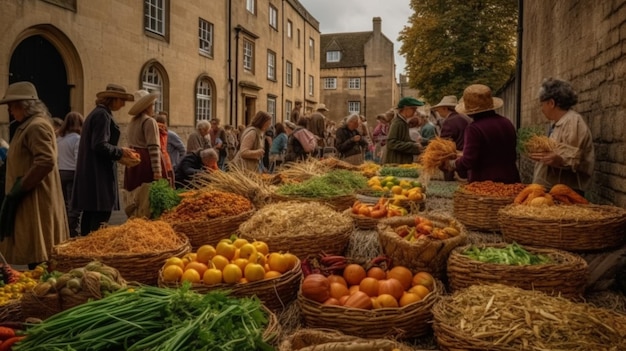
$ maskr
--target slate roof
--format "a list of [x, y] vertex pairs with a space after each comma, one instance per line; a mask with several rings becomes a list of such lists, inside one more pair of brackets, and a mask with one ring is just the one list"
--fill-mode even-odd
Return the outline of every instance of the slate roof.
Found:
[[[364, 46], [370, 39], [373, 34], [372, 30], [365, 32], [339, 33], [320, 35], [320, 53], [321, 69], [360, 67], [365, 66], [364, 50]], [[338, 62], [326, 62], [326, 51], [341, 51], [341, 60]]]

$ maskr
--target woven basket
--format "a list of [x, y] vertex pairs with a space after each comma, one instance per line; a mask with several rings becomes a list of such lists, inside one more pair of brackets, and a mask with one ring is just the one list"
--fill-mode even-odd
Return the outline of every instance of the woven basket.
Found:
[[16, 321], [17, 322], [22, 321], [24, 316], [20, 300], [13, 300], [5, 304], [0, 305], [0, 322], [12, 322]]
[[[587, 264], [584, 259], [577, 255], [558, 250], [541, 248], [525, 247], [529, 253], [547, 255], [554, 263], [537, 265], [526, 265], [522, 266], [490, 263], [480, 262], [462, 254], [470, 246], [465, 246], [454, 249], [448, 260], [447, 270], [450, 289], [456, 291], [477, 284], [485, 284], [496, 283], [513, 286], [527, 290], [536, 290], [551, 294], [559, 294], [564, 297], [575, 300], [579, 300], [583, 294], [587, 280]], [[502, 248], [507, 244], [488, 244], [483, 246]]]
[[609, 217], [601, 220], [581, 218], [575, 221], [563, 221], [556, 219], [546, 219], [520, 215], [513, 215], [507, 211], [512, 207], [507, 207], [500, 211], [498, 217], [503, 236], [506, 241], [515, 241], [520, 244], [543, 247], [549, 247], [569, 251], [577, 252], [601, 250], [618, 247], [624, 244], [626, 240], [626, 210], [617, 207], [598, 205], [574, 205], [578, 206], [585, 206]]
[[273, 312], [266, 306], [262, 304], [262, 308], [267, 315], [268, 320], [268, 324], [265, 329], [262, 336], [264, 341], [268, 343], [272, 344], [276, 342], [278, 337], [281, 333], [281, 328], [278, 319], [277, 315]]
[[435, 289], [422, 300], [402, 307], [369, 310], [330, 305], [323, 305], [315, 301], [303, 297], [301, 293], [298, 294], [298, 300], [305, 325], [310, 328], [330, 328], [346, 334], [370, 339], [374, 338], [390, 338], [405, 339], [427, 335], [431, 332], [432, 308], [435, 303], [444, 292], [442, 283], [435, 280]]
[[477, 195], [465, 192], [461, 190], [456, 190], [453, 196], [453, 201], [454, 217], [468, 228], [481, 231], [500, 231], [498, 219], [498, 210], [514, 202], [514, 197], [492, 197], [481, 195]]
[[352, 218], [356, 227], [360, 229], [366, 230], [375, 229], [378, 224], [380, 219], [359, 215], [354, 214], [351, 209], [348, 209], [343, 212]]
[[278, 348], [278, 351], [293, 351], [305, 348], [308, 350], [312, 347], [324, 347], [324, 350], [333, 351], [343, 351], [347, 345], [361, 345], [363, 350], [367, 347], [368, 350], [387, 351], [391, 351], [395, 350], [402, 351], [414, 351], [415, 349], [411, 348], [396, 341], [387, 339], [365, 339], [354, 336], [346, 335], [331, 329], [315, 329], [304, 328], [299, 329], [282, 341]]
[[290, 201], [313, 202], [318, 202], [326, 204], [330, 206], [334, 209], [338, 211], [343, 211], [349, 208], [353, 205], [356, 200], [356, 195], [353, 194], [347, 195], [338, 196], [322, 198], [312, 198], [293, 196], [285, 196], [273, 193], [271, 197], [272, 202]]
[[62, 311], [61, 300], [59, 294], [53, 293], [42, 296], [38, 296], [30, 292], [26, 292], [22, 297], [21, 301], [22, 315], [24, 319], [31, 317], [44, 320]]
[[150, 285], [156, 285], [158, 280], [158, 267], [161, 267], [166, 260], [173, 256], [181, 257], [190, 252], [191, 248], [188, 238], [182, 234], [178, 234], [184, 242], [175, 249], [166, 251], [138, 254], [113, 254], [104, 256], [90, 255], [73, 256], [63, 255], [58, 252], [59, 248], [75, 239], [71, 239], [63, 243], [53, 247], [51, 258], [53, 269], [63, 272], [68, 272], [74, 268], [80, 268], [95, 260], [99, 261], [106, 265], [116, 268], [127, 281]]
[[[290, 303], [296, 299], [297, 294], [302, 276], [301, 265], [299, 259], [294, 268], [278, 277], [270, 279], [265, 279], [258, 281], [239, 284], [218, 284], [214, 285], [196, 284], [192, 284], [191, 289], [199, 293], [204, 293], [214, 290], [229, 290], [233, 296], [243, 297], [256, 295], [268, 308], [274, 311], [281, 311]], [[162, 271], [159, 271], [159, 278], [158, 285], [161, 287], [175, 288], [181, 285], [177, 282], [168, 282], [163, 280]]]
[[218, 242], [222, 239], [229, 237], [237, 231], [240, 224], [244, 222], [254, 214], [255, 210], [251, 210], [234, 216], [229, 216], [199, 221], [180, 222], [170, 223], [175, 232], [185, 234], [189, 239], [191, 245], [194, 251], [203, 245]]
[[415, 271], [426, 271], [439, 278], [444, 278], [446, 271], [446, 266], [449, 253], [458, 246], [463, 244], [467, 241], [468, 235], [467, 231], [464, 226], [453, 218], [446, 215], [432, 213], [421, 216], [431, 220], [435, 226], [439, 227], [451, 225], [457, 228], [460, 234], [458, 236], [443, 240], [434, 239], [420, 240], [410, 242], [398, 235], [393, 229], [399, 226], [406, 225], [413, 226], [415, 221], [413, 216], [394, 217], [382, 220], [377, 228], [379, 240], [384, 254], [392, 258], [394, 265], [401, 265]]

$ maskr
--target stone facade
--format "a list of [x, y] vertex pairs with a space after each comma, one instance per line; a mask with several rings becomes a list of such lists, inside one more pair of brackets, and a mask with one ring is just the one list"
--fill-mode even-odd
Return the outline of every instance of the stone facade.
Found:
[[[49, 77], [34, 76], [30, 81], [45, 81], [47, 85], [37, 84], [43, 101], [47, 91], [68, 87], [66, 112], [75, 111], [88, 114], [94, 106], [95, 94], [111, 82], [122, 84], [131, 92], [144, 87], [162, 92], [157, 107], [170, 113], [170, 126], [185, 138], [193, 128], [202, 111], [205, 118], [217, 117], [225, 124], [245, 124], [257, 110], [270, 110], [280, 122], [294, 100], [306, 100], [308, 109], [319, 101], [319, 88], [316, 83], [310, 93], [307, 89], [307, 77], [319, 78], [319, 57], [309, 54], [309, 40], [313, 45], [313, 52], [319, 52], [319, 24], [297, 0], [256, 0], [252, 11], [246, 9], [246, 1], [212, 0], [164, 1], [163, 33], [146, 30], [145, 6], [153, 1], [125, 1], [119, 0], [82, 2], [62, 0], [48, 1], [32, 0], [28, 1], [3, 1], [0, 16], [0, 77], [0, 92], [4, 92], [9, 83], [17, 80], [12, 69], [18, 57], [17, 50], [26, 39], [37, 36], [54, 47], [62, 62], [60, 68], [67, 70], [67, 79], [63, 81], [50, 81]], [[7, 124], [9, 119], [6, 109], [0, 109], [0, 136], [8, 140]], [[252, 69], [244, 69], [244, 40], [252, 46]], [[209, 26], [211, 46], [201, 46], [199, 31], [203, 24]], [[116, 114], [116, 119], [122, 126], [129, 121], [130, 103]], [[292, 64], [293, 84], [287, 85], [285, 72], [287, 60]], [[199, 95], [209, 102], [198, 108]], [[273, 65], [268, 62], [270, 53], [274, 54]], [[271, 12], [276, 15], [270, 24]], [[271, 65], [273, 73], [267, 74]]]
[[555, 77], [571, 81], [579, 95], [579, 103], [574, 107], [585, 119], [592, 132], [596, 157], [595, 171], [589, 197], [594, 202], [626, 207], [626, 123], [623, 119], [626, 115], [626, 0], [599, 2], [591, 0], [580, 0], [575, 2], [551, 0], [524, 2], [522, 90], [521, 95], [521, 127], [546, 123], [545, 117], [541, 114], [537, 97], [541, 81], [549, 77]]
[[[320, 58], [321, 62], [320, 80], [321, 100], [331, 110], [325, 115], [331, 120], [338, 122], [353, 111], [357, 112], [356, 105], [359, 113], [366, 116], [370, 126], [376, 125], [376, 115], [383, 113], [396, 104], [399, 98], [399, 86], [395, 79], [394, 45], [381, 31], [381, 18], [375, 17], [373, 21], [373, 31], [367, 32], [321, 34]], [[329, 51], [337, 53], [334, 60], [327, 56]]]

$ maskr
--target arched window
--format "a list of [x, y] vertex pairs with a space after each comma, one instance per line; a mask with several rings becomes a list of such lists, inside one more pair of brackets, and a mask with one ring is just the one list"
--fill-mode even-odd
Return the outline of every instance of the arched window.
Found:
[[196, 86], [196, 120], [210, 120], [213, 116], [213, 107], [214, 91], [212, 82], [210, 78], [206, 77], [202, 77], [197, 81]]
[[142, 88], [150, 92], [157, 92], [160, 94], [156, 101], [155, 106], [155, 112], [162, 111], [164, 110], [163, 102], [164, 100], [164, 82], [163, 75], [158, 67], [154, 63], [146, 66], [145, 67], [142, 73], [141, 84]]

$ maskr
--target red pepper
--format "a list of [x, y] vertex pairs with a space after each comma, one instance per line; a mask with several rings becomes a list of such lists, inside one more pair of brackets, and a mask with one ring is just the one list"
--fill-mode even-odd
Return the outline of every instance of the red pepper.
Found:
[[16, 336], [6, 340], [0, 344], [0, 351], [10, 351], [13, 345], [21, 340], [25, 338], [25, 336]]
[[14, 329], [8, 327], [0, 326], [0, 340], [4, 341], [16, 336]]

